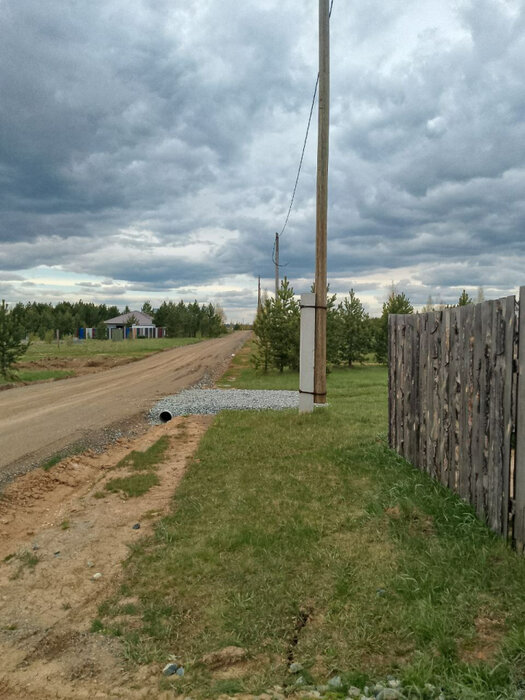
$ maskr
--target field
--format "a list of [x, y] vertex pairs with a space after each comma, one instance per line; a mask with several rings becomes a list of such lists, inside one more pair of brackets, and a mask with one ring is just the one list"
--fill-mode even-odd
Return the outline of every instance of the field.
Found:
[[[525, 687], [525, 562], [476, 519], [471, 508], [389, 451], [386, 442], [386, 369], [377, 366], [333, 371], [328, 378], [329, 405], [306, 417], [293, 412], [226, 412], [220, 415], [206, 434], [174, 497], [172, 513], [158, 522], [153, 536], [132, 546], [119, 592], [101, 604], [92, 628], [100, 634], [120, 639], [129, 663], [157, 666], [173, 656], [186, 668], [184, 678], [164, 679], [163, 684], [191, 697], [213, 697], [223, 694], [267, 692], [278, 685], [283, 692], [302, 692], [338, 679], [329, 691], [343, 696], [348, 688], [399, 679], [408, 698], [519, 698]], [[297, 388], [297, 374], [258, 375], [247, 366], [248, 349], [239, 355], [221, 384], [243, 388]], [[246, 660], [230, 666], [210, 666], [204, 656], [232, 645], [245, 649]], [[299, 664], [300, 672], [290, 673], [290, 664]], [[125, 603], [132, 596], [135, 604], [128, 610]]]
[[[167, 349], [200, 342], [198, 338], [163, 338], [159, 339], [138, 339], [116, 342], [105, 340], [92, 340], [78, 341], [71, 339], [55, 343], [48, 343], [41, 341], [32, 342], [20, 361], [14, 368], [17, 374], [14, 382], [23, 383], [59, 379], [96, 372], [140, 359]], [[0, 378], [0, 385], [10, 383]]]

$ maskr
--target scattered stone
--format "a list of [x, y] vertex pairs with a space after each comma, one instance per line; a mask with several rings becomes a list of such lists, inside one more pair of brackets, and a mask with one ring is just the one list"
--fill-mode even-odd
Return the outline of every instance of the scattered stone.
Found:
[[139, 530], [141, 526], [140, 527], [140, 523], [137, 523], [132, 526], [132, 529], [137, 530]]
[[337, 689], [342, 688], [343, 684], [342, 680], [340, 676], [336, 676], [331, 678], [328, 680], [328, 686], [333, 689]]
[[184, 667], [180, 666], [179, 666], [176, 671], [176, 675], [180, 676], [178, 677], [183, 677], [185, 673], [185, 671]]
[[319, 685], [315, 687], [322, 695], [330, 690], [330, 687], [327, 685]]
[[381, 597], [385, 596], [386, 594], [386, 590], [382, 588], [378, 588], [376, 591], [377, 595]]
[[230, 646], [217, 651], [207, 654], [202, 657], [201, 662], [209, 668], [213, 670], [234, 665], [245, 660], [247, 656], [246, 650], [240, 647]]
[[397, 689], [389, 688], [385, 688], [378, 693], [377, 697], [376, 695], [376, 700], [405, 700], [405, 695]]
[[322, 697], [320, 692], [317, 690], [310, 690], [312, 691], [307, 691], [302, 693], [301, 696], [303, 698], [309, 698], [313, 700], [315, 700]]
[[54, 551], [54, 556], [56, 557], [60, 556], [61, 551], [60, 553], [60, 551], [56, 551], [55, 553]]
[[300, 676], [296, 679], [295, 684], [297, 686], [301, 686], [306, 684], [306, 681], [304, 677], [302, 676]]
[[388, 681], [388, 685], [390, 688], [399, 689], [401, 686], [401, 681], [400, 681], [396, 679], [389, 679]]
[[348, 689], [347, 693], [347, 697], [350, 698], [359, 698], [361, 697], [361, 693], [360, 689], [354, 686], [352, 686]]
[[303, 670], [303, 666], [299, 663], [297, 662], [293, 662], [289, 667], [288, 669], [289, 673], [295, 674], [299, 673]]
[[38, 544], [34, 543], [32, 546], [33, 551], [38, 551], [40, 548]]
[[171, 676], [176, 674], [180, 666], [176, 663], [168, 663], [164, 668], [162, 672], [164, 676]]
[[87, 562], [87, 567], [89, 568], [93, 568], [94, 566], [94, 562], [90, 561]]
[[100, 579], [102, 578], [102, 574], [100, 573], [95, 573], [91, 578], [91, 580], [95, 581]]

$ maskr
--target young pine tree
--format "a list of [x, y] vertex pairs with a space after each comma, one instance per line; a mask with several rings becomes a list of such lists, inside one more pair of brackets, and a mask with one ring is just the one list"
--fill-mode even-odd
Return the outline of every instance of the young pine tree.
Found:
[[341, 358], [350, 367], [356, 362], [363, 362], [370, 346], [370, 340], [368, 320], [368, 315], [365, 311], [360, 299], [356, 296], [353, 289], [351, 289], [348, 297], [345, 297], [343, 301], [339, 306], [339, 313], [343, 330], [340, 348]]
[[12, 366], [26, 351], [28, 346], [22, 342], [24, 333], [16, 318], [10, 311], [7, 305], [3, 299], [0, 308], [0, 374], [5, 379], [10, 379], [13, 375]]
[[375, 345], [376, 358], [379, 363], [386, 363], [388, 358], [388, 318], [389, 314], [409, 314], [413, 313], [413, 307], [408, 298], [404, 293], [397, 293], [393, 288], [387, 300], [383, 305], [383, 309], [380, 321], [376, 332]]

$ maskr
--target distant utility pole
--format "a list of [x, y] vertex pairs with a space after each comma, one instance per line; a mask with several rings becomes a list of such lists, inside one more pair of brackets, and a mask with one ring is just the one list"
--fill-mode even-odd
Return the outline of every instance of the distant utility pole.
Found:
[[280, 286], [279, 273], [279, 235], [277, 232], [275, 235], [275, 249], [274, 253], [275, 269], [275, 299], [277, 299]]
[[261, 278], [259, 274], [258, 279], [258, 302], [257, 309], [258, 313], [260, 312], [261, 308]]
[[329, 128], [330, 78], [329, 17], [329, 0], [319, 0], [319, 90], [318, 135], [316, 217], [316, 260], [315, 283], [316, 305], [314, 382], [314, 403], [326, 403], [326, 313], [327, 291], [327, 223], [328, 186]]

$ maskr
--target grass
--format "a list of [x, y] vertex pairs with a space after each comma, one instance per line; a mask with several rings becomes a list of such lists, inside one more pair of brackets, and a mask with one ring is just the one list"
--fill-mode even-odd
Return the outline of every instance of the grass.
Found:
[[[286, 412], [224, 412], [215, 420], [175, 495], [172, 513], [158, 522], [154, 537], [133, 544], [119, 592], [99, 607], [97, 630], [121, 636], [126, 656], [132, 663], [164, 662], [173, 653], [184, 663], [187, 675], [177, 681], [177, 692], [195, 697], [214, 697], [226, 692], [261, 693], [277, 684], [287, 687], [295, 680], [286, 670], [292, 660], [303, 664], [306, 675], [318, 684], [339, 673], [345, 686], [381, 680], [392, 674], [414, 689], [412, 696], [427, 683], [443, 688], [446, 699], [515, 698], [525, 684], [525, 562], [477, 520], [469, 506], [395, 455], [386, 445], [386, 369], [376, 366], [334, 371], [328, 377], [329, 406], [308, 415]], [[236, 679], [219, 678], [198, 661], [204, 654], [232, 644], [247, 648], [251, 661]], [[240, 388], [295, 388], [297, 374], [260, 376], [246, 366], [247, 352], [236, 358], [230, 384]], [[136, 617], [128, 624], [121, 619], [121, 599], [132, 595], [138, 599]]]
[[47, 343], [43, 341], [32, 342], [22, 359], [23, 363], [44, 359], [52, 359], [99, 356], [113, 356], [139, 357], [175, 347], [187, 345], [199, 342], [200, 338], [160, 338], [158, 339], [137, 339], [118, 342], [106, 340], [90, 340], [80, 341], [66, 340], [61, 342], [59, 347], [56, 343]]
[[[124, 477], [112, 479], [105, 484], [105, 490], [114, 493], [118, 492], [123, 493], [128, 497], [138, 497], [144, 495], [151, 487], [160, 483], [158, 477], [154, 472], [164, 459], [170, 444], [169, 436], [164, 435], [144, 451], [133, 451], [127, 455], [117, 464], [115, 468], [127, 468], [135, 472]], [[99, 498], [105, 495], [98, 491], [93, 497]]]
[[163, 436], [146, 450], [142, 452], [140, 451], [133, 451], [121, 460], [116, 466], [117, 468], [128, 467], [134, 470], [147, 470], [156, 468], [160, 462], [164, 459], [167, 450], [169, 446], [169, 440], [168, 436]]
[[160, 483], [157, 475], [153, 473], [139, 473], [125, 477], [113, 479], [105, 484], [105, 489], [112, 493], [123, 493], [128, 497], [139, 497], [145, 494], [151, 487]]
[[66, 449], [57, 453], [44, 462], [41, 467], [44, 471], [48, 471], [59, 463], [64, 459], [81, 453], [85, 449], [80, 445], [74, 445]]

